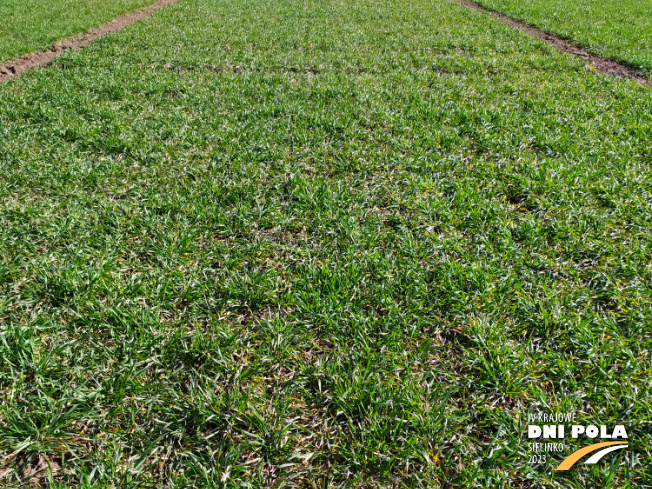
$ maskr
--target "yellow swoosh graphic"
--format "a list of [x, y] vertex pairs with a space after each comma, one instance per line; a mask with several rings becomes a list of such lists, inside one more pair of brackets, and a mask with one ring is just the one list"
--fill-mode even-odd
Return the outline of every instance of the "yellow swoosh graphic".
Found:
[[621, 445], [626, 446], [627, 442], [620, 441], [618, 442], [605, 442], [591, 445], [583, 448], [575, 452], [565, 459], [559, 466], [555, 471], [561, 471], [568, 470], [581, 458], [585, 455], [601, 448], [614, 445]]

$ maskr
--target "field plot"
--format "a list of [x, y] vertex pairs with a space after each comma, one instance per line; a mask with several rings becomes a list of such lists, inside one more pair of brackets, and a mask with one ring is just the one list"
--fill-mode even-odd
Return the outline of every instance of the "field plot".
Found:
[[652, 74], [652, 0], [478, 0], [476, 3], [523, 21], [549, 32], [574, 41], [597, 54], [619, 60]]
[[[652, 244], [652, 91], [635, 82], [592, 74], [584, 63], [453, 1], [184, 0], [80, 52], [67, 52], [47, 68], [31, 72], [0, 86], [0, 472], [7, 487], [39, 483], [53, 487], [431, 487], [649, 487], [652, 408], [650, 402], [652, 301], [650, 255]], [[552, 463], [534, 466], [526, 457], [525, 414], [537, 404], [550, 411], [573, 411], [597, 424], [620, 422], [628, 425], [630, 448], [602, 463], [554, 476]]]
[[46, 49], [54, 42], [65, 37], [83, 32], [91, 28], [111, 20], [120, 15], [140, 7], [154, 3], [154, 0], [11, 0], [0, 0], [0, 62], [10, 60], [23, 54]]

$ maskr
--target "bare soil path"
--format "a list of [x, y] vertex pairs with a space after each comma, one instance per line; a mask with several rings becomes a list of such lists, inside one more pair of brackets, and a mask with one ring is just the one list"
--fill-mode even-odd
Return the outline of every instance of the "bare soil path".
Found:
[[0, 83], [31, 69], [47, 65], [64, 51], [69, 49], [78, 50], [90, 45], [96, 38], [108, 34], [113, 33], [150, 15], [157, 10], [165, 6], [175, 3], [179, 0], [160, 0], [153, 4], [138, 10], [128, 13], [98, 27], [91, 29], [85, 33], [65, 38], [51, 46], [48, 50], [25, 55], [17, 59], [0, 64]]
[[457, 0], [460, 4], [492, 16], [501, 22], [505, 24], [518, 29], [542, 40], [552, 45], [561, 51], [570, 53], [583, 59], [595, 67], [597, 71], [603, 74], [612, 76], [625, 77], [636, 80], [649, 86], [652, 86], [652, 82], [643, 71], [631, 67], [623, 63], [607, 58], [597, 56], [565, 39], [543, 31], [537, 28], [520, 21], [511, 18], [502, 13], [490, 10], [470, 0]]

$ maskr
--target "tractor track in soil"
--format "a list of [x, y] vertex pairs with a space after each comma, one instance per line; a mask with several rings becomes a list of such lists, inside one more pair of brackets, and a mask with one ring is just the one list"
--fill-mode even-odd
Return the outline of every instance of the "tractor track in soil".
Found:
[[561, 37], [546, 32], [521, 21], [516, 20], [502, 13], [488, 9], [470, 0], [457, 0], [458, 3], [474, 10], [490, 15], [504, 24], [520, 30], [532, 36], [540, 39], [560, 50], [560, 51], [572, 54], [584, 60], [594, 66], [598, 72], [607, 75], [612, 76], [629, 78], [640, 82], [648, 86], [652, 86], [652, 80], [642, 71], [615, 60], [595, 55], [583, 48]]
[[85, 33], [67, 37], [55, 43], [47, 50], [28, 54], [7, 62], [0, 63], [0, 84], [22, 73], [35, 68], [45, 66], [66, 50], [79, 50], [89, 45], [99, 37], [116, 32], [148, 16], [163, 7], [177, 3], [179, 0], [160, 0], [155, 3], [145, 7], [120, 16], [98, 27], [90, 29]]

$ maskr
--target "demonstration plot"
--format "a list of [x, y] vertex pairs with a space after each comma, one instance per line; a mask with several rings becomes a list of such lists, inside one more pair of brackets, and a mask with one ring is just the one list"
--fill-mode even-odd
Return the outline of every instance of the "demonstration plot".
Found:
[[[65, 53], [46, 68], [29, 72], [0, 86], [0, 422], [1, 483], [9, 487], [53, 481], [52, 487], [272, 487], [278, 485], [398, 487], [643, 487], [649, 484], [652, 291], [650, 261], [652, 226], [652, 91], [638, 82], [592, 74], [583, 62], [453, 1], [280, 1], [183, 0], [81, 51]], [[565, 451], [531, 452], [525, 424], [535, 413], [570, 413], [584, 432], [627, 433], [627, 448], [616, 450], [599, 463], [554, 470], [586, 444], [566, 428]]]
[[83, 32], [90, 28], [109, 21], [118, 16], [135, 9], [154, 3], [154, 0], [113, 0], [109, 1], [95, 0], [2, 0], [0, 6], [0, 62], [10, 60], [24, 54], [46, 49], [54, 42], [65, 37]]
[[116, 32], [144, 18], [159, 9], [175, 3], [179, 0], [158, 0], [157, 2], [115, 18], [108, 22], [80, 34], [61, 39], [44, 51], [33, 52], [0, 64], [0, 84], [5, 82], [30, 70], [45, 66], [57, 57], [67, 50], [78, 50], [89, 46], [99, 37]]
[[479, 4], [504, 13], [538, 27], [546, 31], [574, 41], [590, 49], [593, 53], [623, 61], [634, 67], [645, 70], [648, 74], [652, 74], [652, 0], [482, 0], [477, 0]]

